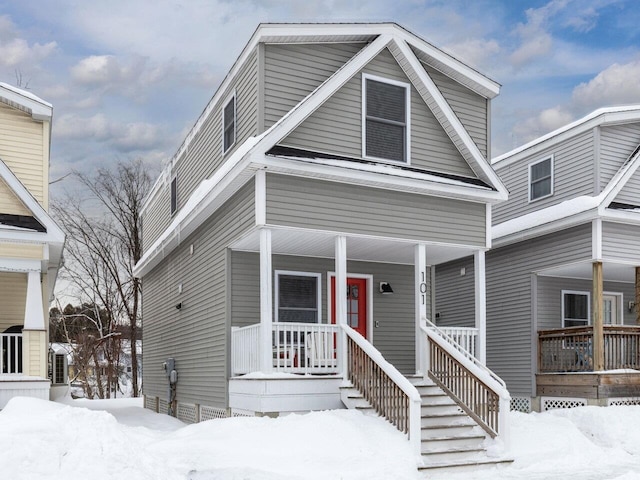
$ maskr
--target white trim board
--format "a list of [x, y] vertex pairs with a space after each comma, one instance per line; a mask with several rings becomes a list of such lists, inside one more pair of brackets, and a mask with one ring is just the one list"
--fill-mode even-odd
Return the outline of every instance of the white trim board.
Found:
[[[374, 340], [373, 299], [374, 292], [373, 285], [373, 274], [368, 274], [350, 273], [347, 271], [346, 279], [350, 278], [365, 279], [367, 287], [367, 320], [366, 318], [367, 326], [367, 341], [372, 344]], [[331, 325], [333, 318], [331, 305], [333, 300], [331, 292], [331, 278], [335, 278], [335, 271], [327, 271], [327, 323]]]

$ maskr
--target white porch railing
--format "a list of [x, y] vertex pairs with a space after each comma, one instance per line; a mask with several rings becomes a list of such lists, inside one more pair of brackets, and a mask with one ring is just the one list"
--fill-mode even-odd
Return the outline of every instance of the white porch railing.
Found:
[[477, 358], [476, 351], [477, 345], [478, 329], [470, 327], [437, 327], [443, 332], [451, 338], [456, 343], [461, 346], [464, 350], [472, 355], [472, 356]]
[[475, 358], [472, 354], [456, 343], [442, 330], [423, 317], [421, 327], [426, 344], [424, 346], [423, 369], [463, 410], [473, 418], [492, 436], [500, 436], [508, 449], [509, 432], [508, 415], [510, 408], [510, 395], [503, 380]]
[[[339, 327], [333, 324], [274, 322], [272, 326], [272, 355], [274, 372], [304, 374], [334, 374], [339, 372], [337, 353], [337, 347]], [[239, 375], [260, 371], [260, 323], [250, 326], [232, 329], [232, 375]]]
[[8, 334], [4, 333], [0, 335], [0, 373], [8, 374], [6, 373], [18, 374], [22, 373], [22, 363], [21, 359], [22, 351], [22, 334], [18, 333], [12, 333]]

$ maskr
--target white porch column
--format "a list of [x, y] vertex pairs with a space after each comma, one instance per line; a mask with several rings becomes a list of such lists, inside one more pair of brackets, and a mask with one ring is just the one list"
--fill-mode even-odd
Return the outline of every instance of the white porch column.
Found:
[[428, 357], [427, 355], [426, 346], [420, 326], [424, 318], [427, 318], [427, 297], [428, 293], [427, 284], [426, 244], [419, 244], [414, 247], [415, 305], [415, 358], [416, 372], [425, 375], [427, 374], [427, 367], [426, 362]]
[[37, 330], [42, 331], [46, 330], [44, 315], [44, 311], [42, 289], [40, 278], [40, 272], [36, 271], [29, 271], [28, 275], [27, 292], [26, 299], [24, 325], [23, 330]]
[[272, 259], [271, 236], [271, 230], [263, 228], [260, 232], [260, 322], [261, 326], [260, 333], [260, 370], [265, 373], [271, 373], [273, 368], [272, 351], [272, 330], [273, 308]]
[[476, 355], [478, 359], [482, 364], [486, 364], [486, 289], [485, 266], [485, 251], [479, 250], [474, 253], [474, 268], [475, 290], [475, 326], [478, 330], [477, 345]]
[[[347, 284], [347, 263], [346, 240], [346, 236], [338, 236], [335, 240], [335, 300], [336, 318], [335, 320], [337, 325], [347, 325], [347, 294], [346, 290]], [[340, 342], [338, 349], [340, 371], [342, 372], [343, 378], [347, 378], [348, 373], [347, 362], [347, 346], [346, 335], [342, 331], [339, 336]]]

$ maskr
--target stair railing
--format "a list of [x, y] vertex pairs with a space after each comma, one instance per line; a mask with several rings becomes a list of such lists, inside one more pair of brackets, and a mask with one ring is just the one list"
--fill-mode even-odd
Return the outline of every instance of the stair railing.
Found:
[[501, 436], [506, 448], [509, 434], [508, 417], [511, 398], [504, 381], [453, 340], [448, 335], [424, 317], [421, 330], [427, 343], [426, 349], [428, 353], [425, 357], [426, 363], [425, 368], [429, 377], [492, 437]]
[[386, 419], [402, 432], [407, 434], [416, 454], [419, 458], [421, 454], [421, 397], [415, 386], [408, 381], [393, 365], [386, 361], [380, 352], [358, 332], [346, 325], [341, 325], [346, 336], [346, 345], [347, 353], [346, 372], [347, 378], [361, 393], [377, 413]]

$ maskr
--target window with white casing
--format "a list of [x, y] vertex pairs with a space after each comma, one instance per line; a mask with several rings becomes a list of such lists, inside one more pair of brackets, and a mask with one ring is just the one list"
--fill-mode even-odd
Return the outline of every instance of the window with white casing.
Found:
[[588, 292], [562, 290], [562, 328], [571, 327], [586, 326], [590, 324], [590, 293]]
[[236, 98], [234, 93], [224, 106], [223, 113], [223, 152], [227, 152], [236, 141]]
[[321, 274], [317, 273], [284, 271], [276, 271], [275, 287], [276, 291], [276, 322], [283, 322], [319, 323], [321, 318]]
[[544, 159], [529, 165], [529, 201], [533, 201], [553, 195], [553, 155]]
[[177, 176], [172, 178], [170, 189], [170, 212], [172, 215], [176, 212], [177, 208]]
[[364, 74], [363, 79], [363, 157], [409, 163], [410, 138], [409, 134], [410, 102], [410, 84], [390, 80]]

